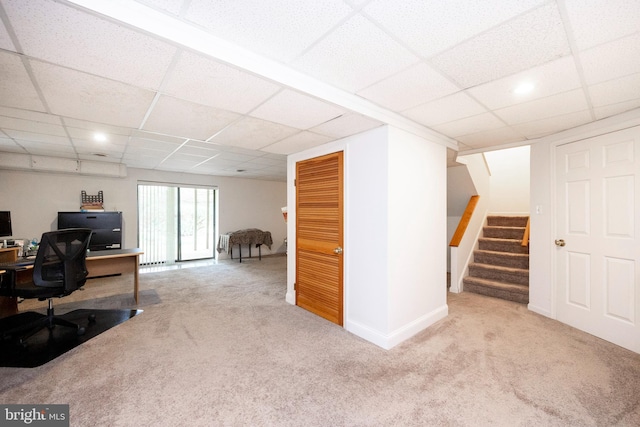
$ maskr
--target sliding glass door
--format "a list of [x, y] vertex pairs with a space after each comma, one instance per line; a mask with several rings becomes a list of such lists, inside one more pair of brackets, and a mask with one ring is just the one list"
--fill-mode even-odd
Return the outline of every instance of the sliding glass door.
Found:
[[179, 187], [179, 232], [180, 238], [178, 247], [180, 260], [188, 260], [210, 258], [214, 256], [214, 193], [213, 189], [201, 188], [189, 188]]
[[141, 264], [172, 264], [178, 261], [212, 258], [215, 256], [214, 250], [215, 226], [215, 188], [176, 186], [161, 184], [138, 184], [138, 235], [139, 245], [145, 252], [141, 259]]

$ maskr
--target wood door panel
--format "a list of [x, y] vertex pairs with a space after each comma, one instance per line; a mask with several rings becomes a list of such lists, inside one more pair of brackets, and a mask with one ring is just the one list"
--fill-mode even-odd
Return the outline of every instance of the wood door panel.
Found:
[[343, 201], [342, 152], [338, 152], [297, 163], [296, 187], [296, 304], [339, 325], [343, 323], [342, 255], [333, 251], [343, 245]]

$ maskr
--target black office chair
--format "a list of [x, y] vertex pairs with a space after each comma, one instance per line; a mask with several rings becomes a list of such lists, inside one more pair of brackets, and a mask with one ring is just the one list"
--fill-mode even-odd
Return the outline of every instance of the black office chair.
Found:
[[[79, 336], [84, 334], [86, 328], [54, 315], [53, 298], [67, 296], [84, 285], [88, 274], [85, 260], [92, 232], [90, 229], [74, 228], [43, 233], [33, 266], [32, 281], [21, 283], [14, 279], [11, 287], [3, 286], [0, 295], [19, 298], [30, 299], [36, 298], [42, 301], [48, 300], [47, 315], [40, 314], [30, 321], [1, 331], [3, 340], [9, 337], [16, 338], [22, 345], [26, 339], [39, 331], [46, 326], [50, 331], [57, 325], [74, 328]], [[94, 321], [96, 317], [90, 316], [89, 320]]]

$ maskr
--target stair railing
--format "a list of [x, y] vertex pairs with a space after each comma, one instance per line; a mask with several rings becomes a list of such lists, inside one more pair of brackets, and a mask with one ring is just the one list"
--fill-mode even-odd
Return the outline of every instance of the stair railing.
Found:
[[454, 247], [458, 247], [465, 233], [470, 221], [479, 199], [480, 195], [475, 195], [470, 197], [470, 199], [460, 220], [456, 230], [450, 242], [449, 246]]
[[529, 245], [530, 227], [530, 216], [527, 220], [527, 222], [523, 236], [521, 243], [521, 247], [522, 245], [524, 247]]

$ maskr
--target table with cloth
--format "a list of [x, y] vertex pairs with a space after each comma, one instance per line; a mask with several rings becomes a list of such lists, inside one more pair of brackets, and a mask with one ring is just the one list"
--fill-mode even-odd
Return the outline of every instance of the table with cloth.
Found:
[[249, 257], [251, 257], [251, 248], [254, 244], [259, 250], [259, 258], [261, 261], [261, 245], [266, 245], [270, 249], [273, 243], [271, 233], [268, 231], [264, 231], [254, 228], [249, 228], [223, 234], [220, 235], [217, 250], [220, 253], [224, 251], [230, 254], [233, 260], [233, 246], [238, 244], [239, 250], [239, 262], [242, 262], [242, 245], [249, 245]]

